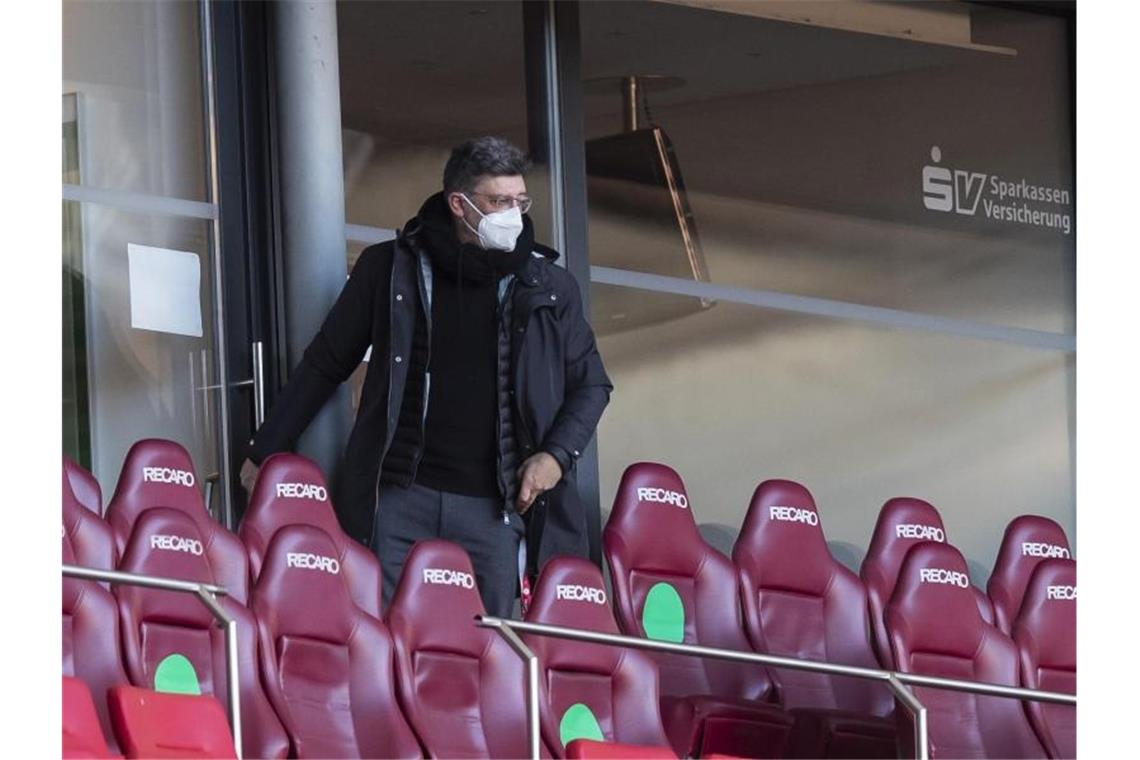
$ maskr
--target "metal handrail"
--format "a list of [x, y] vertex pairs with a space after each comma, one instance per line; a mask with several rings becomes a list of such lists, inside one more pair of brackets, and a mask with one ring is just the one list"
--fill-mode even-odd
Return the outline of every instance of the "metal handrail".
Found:
[[65, 576], [86, 580], [105, 581], [118, 585], [128, 585], [193, 594], [211, 613], [223, 629], [226, 647], [227, 679], [227, 695], [229, 703], [229, 716], [238, 760], [242, 760], [240, 694], [238, 678], [237, 621], [225, 611], [216, 597], [227, 595], [227, 590], [222, 586], [177, 579], [98, 569], [75, 565], [63, 564], [61, 573]]
[[[915, 751], [917, 760], [928, 760], [928, 734], [926, 709], [906, 684], [968, 692], [985, 695], [1076, 705], [1076, 695], [963, 680], [920, 675], [727, 649], [681, 644], [551, 625], [511, 620], [483, 615], [476, 617], [476, 625], [495, 629], [510, 643], [509, 634], [516, 639], [519, 632], [606, 645], [665, 652], [683, 655], [741, 662], [749, 662], [768, 666], [859, 678], [884, 682], [915, 719]], [[537, 718], [532, 720], [529, 714], [530, 709], [537, 711], [537, 696], [529, 692], [537, 690], [537, 677], [528, 680], [528, 729], [537, 732]], [[534, 655], [519, 640], [519, 645], [525, 649], [529, 665]], [[538, 735], [533, 732], [530, 738], [532, 749], [537, 747]], [[523, 653], [513, 643], [516, 652]]]

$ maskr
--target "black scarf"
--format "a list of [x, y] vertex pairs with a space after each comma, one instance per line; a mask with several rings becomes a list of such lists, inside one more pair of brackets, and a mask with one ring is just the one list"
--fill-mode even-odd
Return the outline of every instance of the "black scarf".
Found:
[[533, 225], [528, 215], [523, 215], [523, 228], [512, 251], [484, 249], [474, 243], [460, 243], [455, 230], [453, 218], [442, 192], [430, 196], [420, 208], [417, 217], [421, 224], [426, 248], [434, 269], [458, 281], [481, 285], [496, 284], [501, 277], [518, 272], [526, 263], [531, 254], [534, 242]]

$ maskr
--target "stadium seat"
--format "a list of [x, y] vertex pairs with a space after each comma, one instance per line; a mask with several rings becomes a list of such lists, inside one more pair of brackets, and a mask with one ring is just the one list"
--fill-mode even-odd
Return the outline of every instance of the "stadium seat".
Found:
[[65, 464], [62, 475], [62, 520], [63, 532], [69, 540], [73, 555], [70, 563], [103, 570], [111, 570], [115, 568], [116, 554], [114, 538], [111, 528], [99, 515], [81, 502], [74, 491], [65, 460]]
[[115, 758], [122, 757], [109, 749], [91, 693], [86, 685], [82, 680], [64, 675], [62, 679], [62, 758]]
[[[870, 668], [879, 668], [870, 644], [866, 592], [860, 578], [835, 559], [828, 549], [815, 501], [804, 485], [786, 480], [768, 480], [757, 486], [732, 554], [739, 576], [746, 633], [756, 652]], [[885, 685], [873, 681], [787, 669], [772, 669], [772, 676], [781, 704], [797, 718], [789, 753], [803, 757], [894, 757], [896, 746], [893, 697]]]
[[[1076, 562], [1069, 559], [1046, 559], [1038, 563], [1025, 589], [1024, 600], [1013, 625], [1013, 637], [1018, 649], [1022, 685], [1028, 688], [1075, 694], [1077, 681], [1076, 648]], [[1028, 701], [1024, 703], [1031, 723], [1051, 758], [1072, 758], [1076, 756], [1076, 707], [1067, 705]]]
[[[226, 703], [227, 685], [224, 633], [206, 607], [192, 594], [122, 585], [114, 587], [120, 610], [124, 658], [132, 684], [165, 692], [212, 694]], [[178, 510], [154, 506], [138, 517], [119, 567], [126, 572], [207, 583], [216, 582], [205, 547], [208, 540], [190, 516]], [[221, 597], [218, 603], [236, 621], [244, 755], [255, 757], [284, 757], [290, 743], [263, 691], [258, 675], [257, 628], [253, 614], [231, 598]]]
[[1008, 635], [1012, 628], [1013, 620], [1021, 606], [1027, 584], [1036, 566], [1046, 558], [1071, 558], [1069, 541], [1060, 525], [1048, 518], [1036, 515], [1022, 515], [1013, 519], [1006, 527], [996, 561], [987, 585], [987, 591], [994, 609], [996, 625]]
[[102, 517], [102, 493], [100, 485], [93, 475], [64, 454], [63, 458], [63, 469], [72, 493], [82, 506], [98, 517]]
[[[969, 680], [1005, 686], [1019, 686], [1017, 650], [1012, 640], [982, 618], [969, 579], [966, 564], [960, 552], [949, 544], [927, 541], [912, 546], [903, 563], [884, 615], [893, 656], [899, 672]], [[915, 695], [927, 709], [929, 747], [931, 758], [1045, 758], [1045, 752], [1029, 724], [1021, 705], [1016, 699], [916, 686]]]
[[[901, 565], [909, 549], [918, 542], [927, 540], [946, 542], [946, 534], [940, 514], [934, 506], [918, 498], [899, 497], [888, 500], [881, 508], [867, 553], [860, 568], [860, 576], [867, 589], [874, 647], [882, 667], [892, 669], [894, 664], [883, 618], [884, 609], [893, 592]], [[992, 606], [984, 592], [974, 586], [973, 591], [980, 614], [989, 624], [994, 621]]]
[[196, 524], [217, 583], [226, 587], [229, 596], [244, 605], [248, 598], [249, 576], [247, 554], [240, 540], [213, 519], [208, 512], [199, 489], [192, 461], [187, 451], [176, 442], [159, 439], [145, 439], [137, 442], [130, 448], [123, 463], [115, 492], [108, 506], [106, 517], [113, 531], [118, 553], [122, 556], [133, 527], [141, 515], [151, 508], [162, 507], [178, 510], [189, 516]]
[[258, 620], [261, 668], [265, 690], [290, 736], [294, 758], [346, 757], [419, 758], [423, 752], [399, 709], [394, 690], [392, 644], [387, 630], [379, 620], [361, 610], [350, 595], [337, 543], [318, 527], [297, 524], [278, 529], [265, 552], [259, 578], [254, 587], [251, 604]]
[[386, 618], [395, 644], [397, 692], [407, 718], [430, 757], [523, 757], [528, 755], [524, 662], [495, 631], [475, 626], [474, 617], [485, 613], [469, 557], [459, 545], [436, 539], [417, 542], [408, 555]]
[[[604, 552], [611, 571], [615, 614], [625, 634], [672, 642], [750, 651], [742, 626], [735, 568], [729, 559], [707, 544], [699, 534], [681, 477], [672, 469], [660, 464], [644, 462], [628, 466], [618, 487], [613, 508], [604, 531]], [[772, 691], [770, 678], [764, 667], [682, 655], [651, 653], [659, 668], [663, 719], [673, 749], [680, 756], [719, 754], [771, 757], [780, 755], [793, 721], [779, 706], [764, 701]]]
[[655, 745], [641, 746], [622, 744], [586, 739], [574, 739], [566, 746], [565, 757], [569, 760], [671, 760], [676, 757], [668, 748]]
[[364, 611], [376, 617], [381, 615], [381, 570], [379, 562], [372, 552], [345, 534], [340, 526], [330, 500], [327, 485], [317, 465], [309, 459], [295, 454], [281, 453], [269, 456], [262, 464], [238, 533], [249, 553], [251, 582], [256, 582], [266, 550], [274, 534], [284, 526], [294, 524], [312, 525], [323, 531], [333, 543], [342, 581], [346, 581], [351, 596]]
[[159, 692], [132, 686], [122, 686], [112, 690], [108, 700], [116, 731], [128, 758], [236, 758], [235, 746], [225, 712], [219, 701], [212, 696]]
[[[645, 652], [533, 635], [523, 635], [524, 641], [538, 657], [542, 667], [541, 719], [544, 743], [569, 756], [568, 745], [577, 738], [619, 744], [593, 748], [583, 757], [612, 757], [625, 755], [602, 754], [623, 747], [635, 755], [639, 751], [628, 745], [640, 745], [654, 757], [673, 757], [660, 717], [657, 667]], [[581, 558], [559, 557], [549, 560], [540, 573], [526, 621], [613, 634], [620, 633], [610, 608], [600, 569]]]

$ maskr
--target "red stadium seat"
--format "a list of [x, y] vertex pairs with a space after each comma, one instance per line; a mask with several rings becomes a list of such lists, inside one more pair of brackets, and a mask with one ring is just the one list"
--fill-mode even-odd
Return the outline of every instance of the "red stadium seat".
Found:
[[235, 746], [226, 715], [219, 701], [212, 696], [166, 693], [130, 686], [123, 686], [112, 690], [109, 701], [117, 735], [129, 758], [236, 758]]
[[[191, 594], [120, 585], [115, 587], [121, 618], [124, 657], [132, 684], [162, 691], [210, 694], [226, 701], [227, 685], [224, 633], [206, 607]], [[189, 516], [178, 510], [155, 507], [139, 516], [119, 568], [123, 571], [214, 584], [215, 580], [206, 548], [208, 539]], [[289, 748], [288, 740], [262, 689], [258, 675], [257, 628], [253, 614], [234, 600], [224, 597], [218, 599], [223, 609], [236, 620], [244, 755], [258, 757], [283, 757]]]
[[[878, 668], [870, 643], [866, 591], [860, 579], [830, 554], [813, 497], [803, 485], [787, 480], [767, 480], [755, 489], [742, 529], [733, 548], [733, 560], [738, 570], [746, 631], [755, 652], [870, 668]], [[772, 675], [781, 704], [798, 718], [793, 734], [794, 755], [810, 757], [893, 757], [896, 746], [895, 721], [889, 717], [895, 705], [887, 686], [866, 680], [786, 669], [773, 669]]]
[[422, 750], [397, 705], [393, 682], [393, 654], [390, 636], [381, 621], [363, 612], [351, 597], [336, 542], [320, 529], [309, 525], [293, 525], [279, 529], [269, 544], [252, 597], [252, 607], [258, 618], [262, 675], [267, 693], [292, 740], [293, 756], [301, 758], [340, 757], [422, 757]]
[[100, 485], [93, 475], [64, 454], [63, 458], [63, 470], [71, 491], [80, 504], [96, 516], [102, 517], [102, 493]]
[[654, 745], [644, 746], [621, 744], [585, 739], [575, 739], [566, 746], [565, 757], [571, 760], [672, 760], [676, 757], [668, 748]]
[[[1076, 562], [1069, 559], [1046, 559], [1038, 563], [1025, 589], [1024, 600], [1013, 625], [1013, 637], [1018, 649], [1022, 685], [1031, 688], [1075, 694], [1077, 681], [1076, 648]], [[1076, 708], [1072, 706], [1038, 702], [1025, 702], [1026, 710], [1031, 723], [1051, 758], [1072, 758], [1076, 756]]]
[[[569, 755], [569, 745], [576, 739], [591, 739], [603, 746], [591, 748], [583, 757], [616, 757], [621, 756], [674, 757], [660, 719], [657, 666], [644, 652], [532, 635], [523, 638], [540, 660], [542, 671], [542, 728], [545, 744]], [[532, 622], [618, 634], [600, 570], [590, 562], [578, 558], [560, 557], [549, 560], [540, 574], [526, 619]], [[617, 751], [612, 742], [628, 745], [650, 745], [642, 748], [648, 755], [629, 747], [630, 755], [604, 754]]]
[[523, 757], [528, 755], [524, 662], [496, 632], [476, 626], [473, 619], [484, 612], [470, 559], [459, 545], [438, 539], [417, 542], [407, 557], [387, 617], [396, 652], [397, 690], [404, 712], [430, 757]]
[[[92, 509], [81, 501], [73, 489], [73, 478], [69, 476], [68, 461], [65, 457], [62, 478], [62, 518], [63, 532], [70, 542], [73, 553], [71, 563], [103, 570], [111, 570], [115, 568], [116, 555], [114, 538], [111, 528], [99, 515], [98, 511]], [[76, 475], [75, 480], [83, 484], [82, 472], [75, 466]]]
[[111, 751], [104, 735], [91, 693], [84, 681], [64, 675], [62, 679], [62, 758], [116, 758], [121, 756]]
[[[682, 480], [674, 470], [661, 464], [644, 462], [630, 465], [623, 475], [604, 534], [604, 551], [610, 567], [616, 616], [624, 633], [660, 640], [746, 651], [751, 650], [742, 627], [735, 569], [730, 560], [711, 547], [700, 536]], [[663, 718], [673, 749], [680, 755], [721, 753], [771, 757], [781, 753], [793, 719], [776, 705], [764, 702], [773, 688], [765, 668], [718, 660], [652, 653], [659, 667]]]
[[1046, 558], [1071, 559], [1071, 554], [1069, 542], [1061, 526], [1049, 518], [1035, 515], [1022, 515], [1013, 519], [1006, 528], [995, 564], [987, 585], [987, 591], [993, 605], [996, 625], [1007, 634], [1011, 632], [1013, 620], [1021, 606], [1026, 587], [1036, 566]]
[[[1017, 649], [1011, 639], [981, 617], [962, 554], [949, 544], [926, 541], [912, 547], [905, 558], [884, 616], [895, 661], [900, 672], [970, 680], [1005, 686], [1019, 686]], [[1030, 726], [1020, 703], [1015, 699], [915, 686], [915, 695], [927, 708], [930, 755], [934, 758], [1045, 758], [1045, 752]]]
[[108, 506], [106, 517], [113, 531], [118, 553], [122, 556], [135, 522], [150, 508], [163, 507], [181, 511], [193, 520], [201, 536], [217, 583], [226, 587], [230, 596], [242, 604], [247, 602], [249, 582], [248, 559], [241, 541], [213, 519], [208, 512], [199, 489], [192, 461], [187, 451], [176, 442], [159, 439], [145, 439], [135, 443], [128, 452], [123, 464], [114, 494]]
[[327, 485], [317, 465], [309, 459], [295, 454], [281, 453], [269, 456], [262, 464], [245, 514], [239, 529], [239, 535], [249, 552], [251, 579], [255, 583], [260, 572], [264, 555], [274, 534], [282, 527], [293, 524], [313, 525], [324, 532], [333, 543], [342, 578], [347, 584], [351, 596], [364, 611], [379, 618], [381, 612], [381, 567], [375, 555], [342, 531], [332, 506]]
[[[946, 534], [940, 514], [932, 504], [917, 498], [899, 497], [888, 500], [880, 511], [868, 550], [860, 569], [860, 575], [867, 589], [873, 637], [876, 653], [883, 668], [894, 668], [890, 646], [883, 618], [883, 612], [897, 581], [899, 570], [909, 549], [917, 543], [928, 540], [946, 542]], [[993, 610], [988, 598], [979, 588], [972, 588], [980, 614], [987, 623], [994, 623]]]

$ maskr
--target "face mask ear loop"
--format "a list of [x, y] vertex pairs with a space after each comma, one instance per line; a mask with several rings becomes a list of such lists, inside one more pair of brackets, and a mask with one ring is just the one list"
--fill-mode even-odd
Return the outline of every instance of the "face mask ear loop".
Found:
[[[472, 234], [474, 234], [479, 242], [480, 246], [486, 248], [483, 238], [476, 228], [474, 228], [469, 224], [464, 214], [462, 218], [463, 223]], [[467, 197], [464, 193], [460, 193], [460, 195], [471, 208], [482, 217], [486, 216]]]

